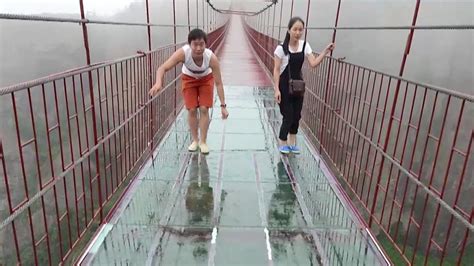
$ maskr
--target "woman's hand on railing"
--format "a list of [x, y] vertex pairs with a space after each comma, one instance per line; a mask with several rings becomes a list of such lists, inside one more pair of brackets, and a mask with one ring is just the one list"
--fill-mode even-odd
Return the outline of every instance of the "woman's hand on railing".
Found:
[[335, 49], [335, 43], [331, 43], [329, 44], [328, 44], [326, 48], [324, 50], [324, 54], [326, 55], [328, 54]]

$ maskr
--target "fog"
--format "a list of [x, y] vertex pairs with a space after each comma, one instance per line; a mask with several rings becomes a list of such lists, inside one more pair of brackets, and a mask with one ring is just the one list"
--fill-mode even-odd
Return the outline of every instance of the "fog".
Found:
[[[73, 68], [84, 66], [86, 62], [82, 28], [79, 24], [69, 23], [0, 20], [0, 87], [6, 86], [34, 79]], [[405, 78], [474, 95], [474, 30], [416, 30], [404, 74]], [[398, 76], [409, 30], [337, 30], [335, 57], [346, 57], [345, 61]], [[416, 1], [400, 0], [343, 0], [340, 12], [339, 26], [410, 26]], [[147, 27], [87, 24], [92, 63], [119, 58], [136, 54], [137, 50], [147, 50]], [[417, 25], [474, 24], [474, 1], [445, 0], [441, 1], [423, 0], [420, 8]], [[83, 0], [87, 18], [92, 19], [146, 23], [145, 0]], [[72, 18], [80, 18], [79, 0], [1, 0], [0, 13], [24, 14]], [[11, 96], [0, 96], [0, 136], [4, 141], [7, 164], [18, 160], [16, 141], [13, 126]], [[311, 0], [308, 27], [334, 26], [337, 5], [337, 1], [323, 0]], [[150, 0], [150, 21], [155, 24], [173, 24], [172, 0]], [[250, 11], [260, 10], [269, 4], [263, 1], [246, 1], [218, 0], [212, 2], [217, 8]], [[152, 27], [152, 50], [173, 43], [173, 27]], [[333, 30], [309, 30], [307, 38], [314, 51], [321, 51], [331, 40]], [[262, 31], [283, 41], [290, 14], [291, 0], [284, 0], [281, 21], [281, 29], [268, 27]], [[208, 29], [203, 20], [203, 1], [189, 0], [191, 10], [189, 20], [192, 26]], [[187, 25], [187, 0], [176, 0], [176, 24]], [[0, 174], [0, 221], [8, 215], [7, 203], [4, 194], [4, 178]], [[295, 0], [293, 15], [306, 19], [307, 0]], [[177, 29], [177, 42], [184, 42], [189, 28], [183, 27]], [[265, 13], [276, 14], [275, 21], [278, 26], [280, 19], [280, 4]], [[21, 94], [17, 97], [20, 112], [28, 107], [19, 100], [26, 95]], [[0, 243], [0, 255], [9, 251], [8, 244]], [[10, 169], [10, 176], [21, 176], [20, 169]], [[23, 196], [23, 192], [14, 194], [14, 202], [19, 202]], [[12, 181], [12, 187], [22, 188], [21, 180]], [[466, 192], [474, 187], [472, 178], [466, 184]], [[33, 96], [34, 101], [39, 101], [40, 94], [38, 89]], [[465, 125], [468, 131], [472, 132], [472, 125]], [[51, 90], [46, 95], [53, 97]], [[40, 114], [36, 120], [44, 119]], [[22, 136], [23, 141], [29, 136]]]

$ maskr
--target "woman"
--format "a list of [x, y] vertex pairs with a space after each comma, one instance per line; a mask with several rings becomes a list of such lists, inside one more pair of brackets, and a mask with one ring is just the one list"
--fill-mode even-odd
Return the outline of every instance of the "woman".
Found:
[[[219, 95], [222, 118], [226, 119], [229, 114], [226, 108], [224, 92], [219, 63], [218, 59], [212, 51], [206, 48], [207, 42], [207, 36], [205, 32], [199, 29], [194, 29], [188, 35], [188, 44], [177, 50], [163, 65], [158, 68], [156, 76], [156, 82], [149, 92], [151, 96], [155, 95], [162, 89], [164, 74], [171, 69], [180, 63], [183, 63], [182, 72], [182, 91], [185, 105], [188, 110], [188, 121], [193, 141], [188, 148], [189, 151], [194, 152], [199, 148], [201, 153], [205, 154], [209, 153], [209, 148], [207, 144], [207, 135], [209, 124], [209, 109], [213, 104], [213, 99], [214, 83], [216, 84], [218, 96]], [[199, 139], [198, 124], [200, 131], [200, 141]]]
[[300, 40], [304, 32], [304, 23], [302, 19], [298, 17], [292, 17], [288, 24], [288, 30], [284, 42], [276, 47], [274, 54], [274, 69], [273, 73], [274, 79], [274, 93], [275, 99], [279, 105], [283, 119], [279, 134], [279, 151], [284, 154], [295, 153], [299, 153], [300, 149], [296, 145], [296, 135], [298, 131], [299, 123], [303, 102], [303, 96], [295, 96], [289, 94], [289, 67], [291, 70], [291, 78], [302, 80], [301, 71], [306, 55], [311, 67], [315, 68], [323, 61], [324, 57], [334, 49], [334, 43], [329, 44], [317, 58], [314, 54], [309, 44], [303, 40]]

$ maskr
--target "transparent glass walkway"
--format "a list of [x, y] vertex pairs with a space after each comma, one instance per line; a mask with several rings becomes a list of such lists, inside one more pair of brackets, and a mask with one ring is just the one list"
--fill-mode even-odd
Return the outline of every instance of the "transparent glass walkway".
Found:
[[375, 265], [386, 264], [380, 252], [363, 227], [358, 224], [350, 211], [339, 198], [323, 165], [301, 134], [298, 140], [303, 152], [299, 155], [282, 156], [278, 152], [275, 131], [279, 126], [280, 115], [275, 106], [271, 89], [246, 87], [226, 87], [226, 94], [230, 115], [229, 120], [221, 121], [219, 107], [213, 109], [208, 141], [211, 151], [209, 155], [186, 152], [191, 139], [187, 132], [186, 113], [182, 112], [155, 153], [155, 160], [153, 164], [149, 161], [133, 184], [109, 224], [104, 225], [84, 256], [82, 264], [103, 265], [347, 265]]

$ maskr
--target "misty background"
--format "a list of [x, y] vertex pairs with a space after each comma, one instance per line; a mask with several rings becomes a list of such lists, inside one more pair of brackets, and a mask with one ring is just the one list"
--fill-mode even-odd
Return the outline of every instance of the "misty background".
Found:
[[[0, 88], [86, 65], [82, 29], [79, 24], [70, 23], [0, 20]], [[404, 74], [405, 78], [438, 86], [473, 95], [474, 91], [474, 34], [472, 30], [416, 30]], [[409, 30], [350, 30], [337, 31], [335, 57], [345, 57], [346, 61], [394, 75], [398, 75]], [[339, 26], [410, 26], [414, 11], [415, 0], [343, 0], [340, 11]], [[87, 24], [92, 64], [136, 54], [137, 50], [147, 50], [147, 27], [139, 26], [105, 25]], [[474, 24], [474, 1], [444, 0], [423, 0], [421, 4], [417, 25]], [[84, 0], [86, 17], [90, 19], [146, 23], [145, 0]], [[0, 13], [27, 14], [80, 19], [79, 0], [1, 0]], [[11, 97], [6, 95], [0, 97], [0, 137], [4, 140], [15, 140], [4, 144], [7, 163], [18, 162], [18, 154], [13, 119]], [[309, 27], [333, 27], [337, 8], [337, 0], [311, 0]], [[173, 0], [150, 0], [150, 23], [173, 25]], [[262, 9], [268, 4], [263, 1], [248, 1], [216, 0], [210, 2], [219, 8], [253, 11]], [[203, 14], [207, 13], [207, 4], [202, 0], [190, 0], [190, 24], [210, 31], [209, 25], [204, 25]], [[173, 27], [152, 27], [152, 50], [173, 43]], [[331, 40], [333, 30], [309, 30], [307, 38], [314, 51], [321, 51]], [[283, 40], [290, 14], [291, 0], [279, 0], [284, 5], [281, 20], [282, 29], [269, 27], [261, 30], [266, 34]], [[24, 195], [20, 168], [10, 167], [11, 190], [19, 193], [14, 193], [14, 203], [20, 202]], [[176, 24], [187, 25], [187, 0], [176, 0]], [[17, 93], [20, 121], [30, 121], [25, 93]], [[41, 125], [44, 118], [39, 90], [32, 90], [34, 106], [39, 106], [35, 113], [37, 123]], [[295, 0], [293, 15], [306, 19], [307, 0]], [[11, 254], [10, 241], [2, 241], [11, 237], [0, 232], [0, 258]], [[44, 140], [46, 132], [38, 132], [38, 137], [44, 139], [39, 148], [40, 158], [47, 162], [47, 144]], [[6, 197], [0, 197], [0, 221], [8, 216]], [[37, 183], [34, 171], [26, 169], [32, 194], [38, 190], [32, 187]], [[178, 27], [177, 32], [177, 42], [185, 42], [188, 27]], [[463, 190], [466, 196], [474, 194], [474, 179], [470, 178]], [[268, 11], [271, 19], [274, 11], [276, 26], [280, 20], [280, 4]], [[54, 96], [50, 88], [46, 93], [48, 104], [52, 105]], [[468, 135], [473, 123], [471, 115], [464, 126]], [[3, 176], [0, 176], [0, 194], [5, 195]], [[59, 159], [59, 149], [54, 149], [52, 157]], [[46, 177], [51, 170], [45, 166], [42, 174]], [[54, 110], [50, 110], [51, 116], [54, 123]], [[32, 136], [22, 136], [25, 141]], [[40, 222], [39, 211], [36, 215]], [[26, 238], [28, 231], [21, 237]]]
[[[60, 71], [85, 65], [85, 57], [81, 26], [70, 23], [36, 22], [0, 20], [0, 87], [37, 78]], [[474, 94], [474, 53], [474, 34], [472, 30], [416, 30], [406, 66], [404, 77], [470, 94]], [[334, 53], [334, 57], [346, 57], [347, 61], [398, 76], [408, 30], [350, 30], [339, 30], [336, 39], [337, 47]], [[343, 0], [341, 6], [339, 26], [370, 26], [411, 25], [415, 5], [415, 1], [405, 0]], [[147, 28], [139, 26], [121, 26], [88, 24], [91, 59], [93, 63], [135, 54], [136, 50], [147, 50]], [[417, 25], [466, 24], [474, 25], [474, 1], [458, 0], [426, 0], [421, 2]], [[146, 22], [144, 0], [97, 1], [85, 0], [84, 4], [86, 15], [89, 19], [96, 19], [131, 22]], [[0, 3], [0, 13], [30, 14], [74, 18], [80, 18], [78, 0], [53, 0], [41, 1], [23, 0], [17, 1], [5, 0]], [[308, 26], [334, 26], [335, 16], [337, 9], [337, 1], [323, 0], [312, 0], [310, 8], [310, 16]], [[150, 0], [150, 23], [173, 25], [172, 8], [172, 1], [160, 0]], [[249, 10], [258, 10], [267, 5], [262, 1], [245, 1], [218, 0], [210, 2], [219, 8], [230, 8]], [[331, 39], [332, 30], [309, 30], [307, 38], [315, 51], [321, 51]], [[152, 27], [152, 45], [153, 49], [173, 42], [172, 27]], [[187, 25], [187, 0], [176, 0], [177, 24]], [[293, 15], [306, 19], [307, 0], [295, 0]], [[190, 24], [202, 26], [202, 0], [197, 1], [198, 13], [190, 12]], [[290, 16], [291, 0], [284, 0], [281, 26], [286, 27]], [[187, 28], [177, 29], [178, 42], [186, 40]], [[275, 23], [280, 22], [280, 3], [275, 13]], [[190, 10], [196, 11], [196, 0], [190, 0]], [[278, 29], [274, 28], [273, 36], [278, 38]], [[284, 38], [285, 29], [283, 27], [280, 39]], [[272, 34], [272, 29], [268, 28], [267, 33]]]

